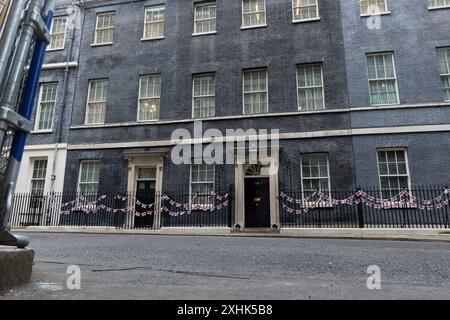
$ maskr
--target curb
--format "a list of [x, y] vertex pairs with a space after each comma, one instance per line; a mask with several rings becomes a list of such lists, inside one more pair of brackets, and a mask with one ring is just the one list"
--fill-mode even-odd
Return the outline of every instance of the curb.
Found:
[[282, 230], [279, 232], [272, 232], [268, 231], [264, 232], [247, 232], [243, 231], [237, 232], [230, 229], [220, 229], [208, 230], [195, 228], [190, 230], [182, 229], [175, 230], [171, 228], [170, 230], [164, 229], [156, 231], [148, 230], [118, 230], [114, 228], [67, 228], [61, 229], [51, 228], [29, 228], [25, 229], [14, 229], [15, 232], [32, 233], [60, 233], [83, 234], [114, 235], [149, 235], [172, 236], [200, 236], [223, 237], [237, 237], [260, 238], [265, 237], [278, 238], [321, 239], [366, 240], [405, 241], [440, 242], [450, 242], [450, 235], [443, 235], [439, 233], [444, 230], [428, 229], [369, 229], [365, 230], [337, 229], [308, 229]]

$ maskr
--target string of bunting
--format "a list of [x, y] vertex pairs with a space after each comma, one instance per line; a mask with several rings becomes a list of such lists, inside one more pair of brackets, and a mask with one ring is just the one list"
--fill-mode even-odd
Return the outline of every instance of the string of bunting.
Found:
[[443, 192], [431, 200], [425, 200], [414, 196], [411, 191], [405, 189], [390, 199], [386, 199], [374, 197], [361, 190], [356, 192], [347, 198], [339, 200], [340, 199], [334, 199], [327, 195], [319, 191], [314, 192], [304, 199], [296, 199], [287, 195], [286, 193], [280, 191], [280, 197], [287, 202], [291, 204], [297, 204], [301, 205], [301, 208], [295, 209], [283, 202], [281, 204], [282, 208], [288, 212], [298, 214], [307, 213], [312, 209], [320, 207], [329, 207], [340, 204], [347, 205], [364, 204], [369, 207], [377, 209], [383, 209], [404, 208], [405, 206], [421, 210], [426, 210], [441, 209], [449, 205], [450, 201], [450, 190], [447, 186]]
[[[200, 203], [203, 201], [197, 201], [198, 195], [192, 195], [190, 203], [180, 203], [173, 200], [173, 199], [166, 195], [161, 196], [161, 202], [158, 210], [156, 207], [156, 202], [148, 204], [142, 202], [137, 199], [135, 195], [125, 196], [117, 195], [113, 196], [101, 195], [94, 201], [85, 203], [85, 198], [82, 194], [77, 199], [61, 204], [60, 209], [60, 214], [69, 214], [76, 210], [86, 213], [95, 213], [100, 210], [103, 210], [109, 213], [127, 213], [134, 214], [137, 216], [145, 216], [166, 212], [172, 216], [177, 216], [189, 214], [193, 211], [213, 212], [227, 207], [229, 203], [229, 193], [222, 195], [212, 191], [209, 195], [222, 202], [215, 205], [206, 201], [206, 203]], [[123, 202], [128, 201], [135, 202], [126, 208], [114, 208], [107, 206], [102, 202], [109, 197], [112, 197]], [[141, 212], [136, 210], [136, 206], [142, 209], [154, 209]], [[174, 207], [176, 210], [172, 211]]]

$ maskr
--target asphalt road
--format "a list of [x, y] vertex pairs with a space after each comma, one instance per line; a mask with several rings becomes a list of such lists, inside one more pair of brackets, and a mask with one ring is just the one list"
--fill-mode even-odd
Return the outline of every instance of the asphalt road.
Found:
[[[450, 247], [448, 243], [428, 242], [340, 240], [231, 237], [128, 235], [36, 234], [30, 234], [36, 253], [32, 282], [27, 286], [8, 292], [2, 299], [450, 299]], [[68, 290], [66, 283], [68, 275], [66, 271], [69, 265], [78, 265], [81, 270], [81, 289]], [[367, 267], [375, 264], [381, 269], [381, 289], [369, 290], [367, 286]]]

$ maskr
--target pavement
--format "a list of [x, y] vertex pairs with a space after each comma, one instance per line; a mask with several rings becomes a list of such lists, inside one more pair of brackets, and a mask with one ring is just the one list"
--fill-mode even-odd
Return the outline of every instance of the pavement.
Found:
[[[53, 233], [34, 233], [29, 235], [36, 253], [31, 284], [7, 292], [1, 299], [450, 299], [450, 246], [447, 242], [329, 239], [312, 239], [271, 237], [155, 235]], [[379, 266], [381, 288], [370, 290], [367, 286], [368, 266]], [[74, 284], [72, 274], [67, 274], [67, 268], [73, 264], [80, 268], [80, 289], [68, 289], [67, 282]]]

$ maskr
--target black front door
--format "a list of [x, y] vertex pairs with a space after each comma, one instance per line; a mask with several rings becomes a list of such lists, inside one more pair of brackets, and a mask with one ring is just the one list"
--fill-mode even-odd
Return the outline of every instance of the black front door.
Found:
[[245, 228], [270, 228], [270, 199], [269, 178], [245, 178]]
[[[154, 204], [155, 200], [155, 181], [137, 181], [136, 202], [136, 206], [135, 208], [137, 213], [144, 213], [155, 210], [154, 205], [149, 208], [148, 205], [150, 204]], [[152, 228], [153, 224], [153, 214], [147, 214], [143, 216], [135, 215], [135, 228]], [[147, 208], [143, 208], [141, 204], [144, 204]]]

